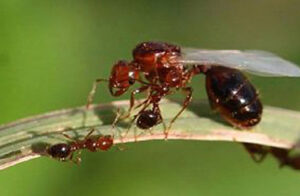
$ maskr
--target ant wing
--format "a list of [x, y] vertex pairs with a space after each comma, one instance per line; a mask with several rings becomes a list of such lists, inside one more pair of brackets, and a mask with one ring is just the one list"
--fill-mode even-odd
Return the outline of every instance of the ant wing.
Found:
[[210, 66], [217, 65], [229, 67], [247, 71], [257, 75], [268, 76], [279, 76], [300, 77], [300, 68], [295, 64], [281, 58], [271, 53], [263, 51], [253, 50], [247, 50], [243, 51], [237, 50], [208, 50], [204, 49], [182, 48], [182, 59], [178, 61], [187, 65], [196, 64]]

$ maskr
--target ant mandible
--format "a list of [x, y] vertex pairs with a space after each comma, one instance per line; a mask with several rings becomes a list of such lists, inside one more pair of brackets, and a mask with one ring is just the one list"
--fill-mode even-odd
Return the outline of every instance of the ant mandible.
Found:
[[[88, 97], [87, 107], [92, 103], [98, 84], [104, 81], [108, 82], [108, 87], [112, 96], [120, 96], [126, 92], [131, 86], [137, 82], [141, 84], [140, 87], [131, 91], [130, 104], [127, 115], [125, 117], [129, 116], [135, 104], [135, 95], [145, 92], [149, 92], [147, 98], [139, 107], [143, 106], [142, 108], [134, 118], [149, 119], [153, 113], [157, 116], [156, 120], [148, 123], [144, 126], [143, 120], [137, 123], [140, 128], [148, 128], [162, 122], [159, 103], [162, 98], [173, 93], [179, 89], [186, 94], [181, 110], [173, 117], [165, 131], [166, 137], [172, 125], [178, 117], [186, 108], [192, 100], [192, 95], [193, 91], [192, 87], [188, 86], [194, 75], [203, 74], [206, 76], [206, 90], [211, 107], [220, 112], [221, 116], [228, 122], [237, 128], [246, 129], [252, 128], [260, 122], [263, 108], [257, 91], [247, 78], [239, 69], [260, 75], [300, 77], [300, 69], [295, 65], [277, 56], [267, 52], [259, 51], [220, 50], [182, 49], [178, 46], [172, 44], [161, 42], [142, 42], [136, 46], [133, 52], [133, 59], [131, 62], [123, 61], [119, 61], [113, 66], [109, 79], [98, 79], [94, 82], [93, 87]], [[152, 114], [146, 108], [152, 105]]]
[[63, 133], [62, 134], [73, 142], [69, 143], [61, 143], [55, 144], [51, 146], [47, 149], [47, 154], [51, 156], [53, 158], [57, 159], [61, 161], [65, 161], [69, 160], [77, 164], [81, 162], [81, 160], [79, 156], [78, 156], [74, 159], [73, 154], [77, 151], [81, 152], [81, 150], [86, 149], [92, 152], [94, 152], [98, 150], [106, 151], [112, 147], [113, 143], [113, 138], [111, 135], [91, 136], [95, 129], [93, 128], [85, 137], [83, 140], [75, 140], [68, 135]]

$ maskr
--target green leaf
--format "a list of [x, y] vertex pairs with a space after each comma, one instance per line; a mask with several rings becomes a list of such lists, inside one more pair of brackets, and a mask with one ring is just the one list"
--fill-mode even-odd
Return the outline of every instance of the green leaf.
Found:
[[[35, 158], [45, 154], [46, 146], [60, 142], [68, 142], [68, 139], [61, 134], [62, 131], [75, 138], [83, 138], [93, 126], [98, 130], [94, 134], [114, 134], [114, 144], [129, 142], [151, 140], [159, 140], [164, 139], [163, 126], [161, 125], [154, 127], [152, 131], [146, 130], [140, 130], [133, 126], [128, 133], [121, 140], [120, 133], [125, 134], [130, 123], [130, 119], [120, 122], [115, 130], [112, 129], [111, 125], [116, 115], [117, 107], [125, 111], [128, 106], [128, 101], [121, 101], [108, 104], [92, 106], [88, 111], [83, 107], [57, 111], [21, 120], [5, 125], [0, 126], [0, 170], [21, 162]], [[244, 131], [238, 130], [227, 124], [217, 113], [212, 113], [207, 102], [204, 101], [191, 104], [188, 108], [173, 125], [167, 139], [196, 140], [229, 141], [238, 142], [245, 142], [289, 149], [294, 148], [299, 148], [300, 128], [300, 112], [293, 111], [267, 106], [265, 106], [261, 123], [252, 130]], [[181, 103], [164, 100], [160, 103], [165, 123], [168, 123], [181, 108]], [[68, 132], [66, 130], [71, 128]]]

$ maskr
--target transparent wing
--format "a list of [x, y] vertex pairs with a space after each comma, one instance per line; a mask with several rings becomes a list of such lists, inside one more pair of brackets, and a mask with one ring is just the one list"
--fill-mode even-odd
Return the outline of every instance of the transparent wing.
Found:
[[185, 64], [201, 64], [209, 66], [218, 65], [244, 70], [253, 73], [257, 75], [270, 76], [279, 76], [300, 77], [300, 68], [295, 64], [281, 58], [271, 53], [263, 51], [253, 50], [247, 50], [243, 51], [237, 50], [207, 50], [203, 49], [183, 48], [182, 51], [183, 55], [180, 61]]

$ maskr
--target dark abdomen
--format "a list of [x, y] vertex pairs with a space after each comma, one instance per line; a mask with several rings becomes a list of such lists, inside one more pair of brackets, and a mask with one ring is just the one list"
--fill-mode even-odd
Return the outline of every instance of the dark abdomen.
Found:
[[243, 74], [238, 70], [220, 66], [212, 66], [206, 73], [206, 88], [207, 92], [212, 108], [220, 112], [223, 117], [230, 123], [235, 126], [241, 128], [250, 128], [255, 125], [259, 123], [261, 118], [262, 112], [262, 105], [258, 97], [258, 94], [253, 86]]

